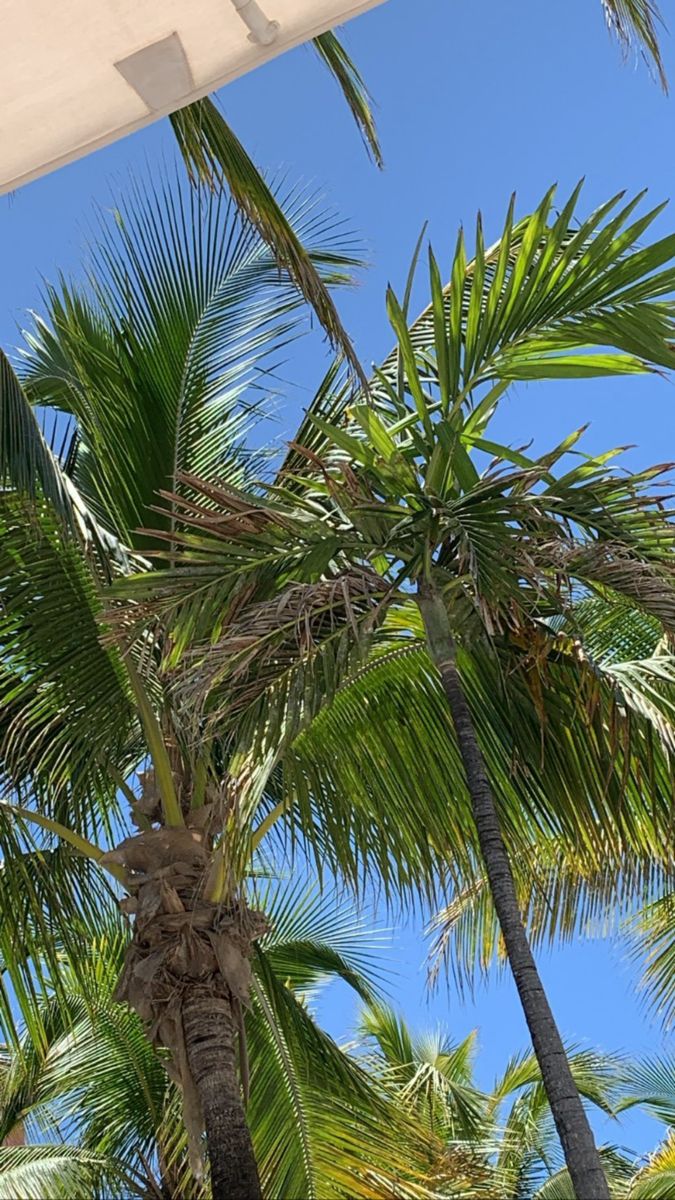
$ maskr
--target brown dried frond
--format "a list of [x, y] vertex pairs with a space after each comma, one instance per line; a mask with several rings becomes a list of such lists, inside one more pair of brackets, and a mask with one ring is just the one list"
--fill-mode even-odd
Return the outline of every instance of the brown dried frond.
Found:
[[191, 652], [186, 659], [186, 669], [179, 687], [202, 702], [215, 683], [230, 689], [229, 710], [233, 714], [247, 706], [295, 664], [309, 659], [331, 637], [345, 636], [353, 644], [357, 644], [368, 635], [376, 623], [381, 610], [386, 586], [380, 577], [366, 570], [351, 569], [329, 579], [309, 584], [291, 584], [279, 594], [267, 600], [236, 606], [234, 619], [228, 621], [217, 643]]

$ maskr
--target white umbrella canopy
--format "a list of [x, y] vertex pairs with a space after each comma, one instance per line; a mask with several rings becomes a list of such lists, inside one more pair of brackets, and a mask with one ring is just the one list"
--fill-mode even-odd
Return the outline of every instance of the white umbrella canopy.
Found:
[[0, 83], [0, 193], [7, 192], [194, 101], [288, 49], [375, 6], [383, 0], [243, 0], [94, 0], [0, 0], [0, 42], [5, 48]]

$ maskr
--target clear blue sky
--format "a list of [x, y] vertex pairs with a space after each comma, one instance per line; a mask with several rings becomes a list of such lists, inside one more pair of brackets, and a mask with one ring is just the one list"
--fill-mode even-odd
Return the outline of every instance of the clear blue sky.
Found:
[[[388, 279], [401, 289], [413, 246], [425, 219], [441, 264], [449, 261], [459, 222], [471, 225], [480, 206], [489, 237], [497, 235], [511, 191], [517, 190], [521, 212], [533, 206], [554, 180], [565, 193], [585, 175], [584, 204], [589, 208], [616, 191], [649, 189], [651, 203], [670, 197], [675, 189], [675, 100], [664, 97], [642, 64], [623, 63], [604, 26], [599, 0], [512, 0], [392, 0], [348, 26], [347, 41], [375, 96], [386, 164], [383, 175], [371, 167], [334, 87], [308, 49], [301, 48], [228, 87], [220, 96], [232, 125], [260, 164], [317, 185], [365, 238], [371, 267], [356, 291], [341, 298], [344, 319], [366, 364], [390, 348], [382, 296]], [[30, 186], [0, 204], [0, 344], [12, 348], [24, 310], [38, 305], [39, 280], [76, 268], [94, 200], [104, 204], [129, 169], [156, 169], [174, 154], [170, 133], [163, 122]], [[591, 418], [590, 449], [637, 442], [636, 463], [673, 457], [675, 426], [673, 385], [661, 380], [632, 380], [521, 387], [501, 410], [503, 441], [550, 443]], [[563, 1031], [571, 1040], [608, 1049], [653, 1050], [661, 1044], [660, 1033], [645, 1017], [631, 991], [632, 972], [622, 960], [622, 947], [594, 943], [544, 957], [543, 972]], [[445, 1019], [457, 1038], [476, 1025], [481, 1029], [481, 1079], [486, 1083], [526, 1039], [510, 982], [494, 983], [471, 1004], [462, 1005], [454, 994], [425, 998], [421, 931], [411, 927], [398, 936], [392, 952], [398, 976], [392, 983], [398, 1001], [414, 1024]], [[605, 1136], [643, 1150], [652, 1143], [658, 1128], [645, 1120], [631, 1120], [623, 1133], [606, 1129]], [[324, 1015], [334, 1033], [347, 1034], [351, 1012], [338, 993], [324, 1001]], [[319, 349], [303, 348], [302, 380], [318, 379], [321, 363]], [[665, 36], [666, 65], [675, 88], [675, 41]], [[675, 230], [674, 205], [658, 220], [661, 232]], [[290, 435], [298, 408], [283, 415]]]

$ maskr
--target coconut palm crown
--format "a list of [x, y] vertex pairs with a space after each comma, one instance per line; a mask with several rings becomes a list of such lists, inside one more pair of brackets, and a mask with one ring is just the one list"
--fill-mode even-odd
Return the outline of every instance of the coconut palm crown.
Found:
[[[674, 629], [673, 523], [656, 485], [664, 467], [625, 475], [610, 466], [611, 455], [566, 461], [576, 450], [581, 430], [538, 459], [493, 442], [488, 423], [511, 381], [625, 375], [672, 367], [672, 236], [640, 250], [634, 247], [659, 210], [634, 219], [635, 200], [621, 208], [617, 197], [574, 227], [578, 188], [557, 213], [550, 191], [532, 216], [517, 224], [510, 208], [500, 242], [486, 251], [479, 218], [474, 259], [468, 262], [461, 232], [446, 289], [430, 252], [431, 308], [409, 329], [406, 310], [390, 289], [387, 307], [398, 345], [359, 404], [322, 392], [273, 484], [256, 493], [201, 485], [193, 475], [181, 479], [192, 495], [166, 494], [183, 527], [155, 534], [171, 543], [170, 572], [133, 580], [125, 591], [141, 604], [130, 621], [179, 612], [173, 663], [201, 626], [212, 631], [208, 651], [191, 655], [179, 692], [218, 725], [252, 712], [261, 754], [270, 728], [279, 754], [279, 728], [298, 719], [308, 693], [287, 692], [273, 719], [263, 705], [286, 675], [290, 657], [314, 659], [314, 678], [326, 673], [322, 648], [338, 627], [357, 644], [397, 625], [400, 636], [414, 633], [409, 610], [414, 602], [445, 697], [457, 742], [488, 882], [577, 1195], [592, 1183], [598, 1196], [608, 1195], [603, 1171], [523, 929], [491, 775], [462, 680], [457, 648], [476, 646], [510, 675], [515, 655], [534, 681], [539, 662], [561, 652], [550, 623], [580, 595], [591, 591], [632, 603]], [[631, 786], [631, 765], [617, 790]], [[543, 721], [544, 700], [533, 695]]]
[[[479, 471], [475, 455], [494, 454], [486, 422], [511, 379], [637, 373], [670, 366], [673, 237], [637, 248], [652, 219], [611, 203], [574, 228], [576, 193], [556, 216], [550, 194], [533, 215], [517, 223], [510, 211], [501, 241], [468, 263], [461, 238], [447, 289], [431, 259], [432, 307], [408, 330], [405, 308], [388, 299], [399, 344], [360, 404], [331, 370], [271, 488], [254, 486], [265, 465], [244, 445], [253, 403], [274, 355], [295, 330], [298, 296], [250, 228], [235, 223], [224, 237], [225, 200], [168, 192], [103, 234], [86, 291], [63, 285], [49, 294], [50, 317], [30, 335], [22, 386], [5, 361], [2, 382], [2, 763], [7, 783], [6, 860], [17, 890], [29, 899], [2, 931], [15, 986], [33, 986], [19, 946], [45, 934], [38, 876], [22, 855], [31, 826], [71, 848], [56, 860], [63, 884], [62, 917], [85, 898], [76, 873], [80, 854], [100, 863], [124, 890], [135, 933], [118, 993], [139, 1010], [154, 1040], [169, 1050], [194, 1129], [206, 1124], [214, 1195], [257, 1195], [258, 1173], [243, 1110], [235, 1053], [239, 1016], [251, 993], [250, 959], [267, 923], [245, 890], [254, 856], [268, 837], [295, 853], [302, 839], [319, 868], [359, 888], [375, 877], [390, 896], [436, 898], [450, 880], [473, 878], [484, 850], [462, 739], [453, 738], [444, 669], [458, 658], [511, 849], [528, 844], [538, 821], [581, 838], [593, 856], [631, 837], [650, 838], [645, 821], [634, 831], [642, 740], [615, 747], [603, 717], [588, 750], [579, 662], [549, 625], [573, 588], [603, 588], [672, 620], [669, 562], [671, 527], [653, 492], [655, 472], [622, 477], [598, 458], [555, 472], [577, 438], [538, 460], [498, 447], [498, 463]], [[60, 460], [45, 442], [30, 404], [70, 417], [66, 451]], [[330, 279], [340, 275], [344, 261], [318, 229], [315, 256]], [[378, 686], [413, 716], [377, 709]], [[545, 670], [564, 684], [543, 694], [537, 678]], [[535, 771], [543, 740], [555, 770]], [[608, 686], [595, 713], [616, 702]], [[169, 566], [147, 571], [159, 551]], [[433, 659], [422, 649], [425, 625]]]

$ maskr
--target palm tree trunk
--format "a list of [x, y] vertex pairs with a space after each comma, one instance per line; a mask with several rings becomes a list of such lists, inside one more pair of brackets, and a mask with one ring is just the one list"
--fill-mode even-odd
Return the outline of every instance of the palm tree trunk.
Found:
[[445, 605], [439, 592], [430, 585], [419, 583], [418, 604], [425, 628], [430, 654], [439, 672], [455, 729], [463, 763], [482, 855], [508, 958], [531, 1037], [546, 1093], [559, 1136], [577, 1200], [610, 1200], [610, 1195], [594, 1138], [569, 1066], [563, 1043], [540, 978], [522, 921], [513, 876], [481, 750], [456, 666], [455, 647]]
[[256, 1163], [242, 1099], [235, 1053], [235, 1025], [231, 1003], [225, 997], [200, 994], [185, 997], [182, 1014], [186, 1049], [189, 1066], [199, 1097], [204, 1118], [211, 1175], [213, 1200], [260, 1200], [262, 1196]]

